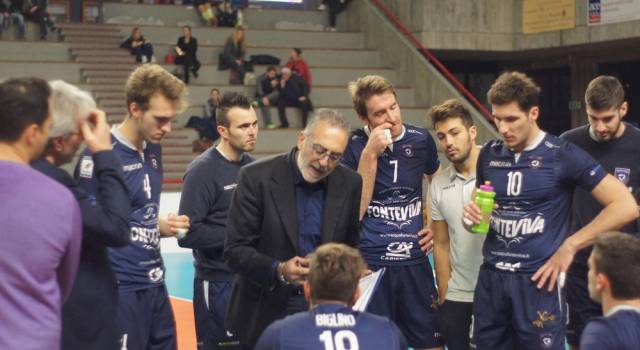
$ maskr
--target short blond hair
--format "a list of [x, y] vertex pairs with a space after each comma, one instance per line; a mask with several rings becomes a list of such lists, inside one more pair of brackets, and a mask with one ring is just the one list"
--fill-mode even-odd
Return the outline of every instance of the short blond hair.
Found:
[[366, 103], [369, 98], [376, 95], [380, 95], [385, 93], [390, 92], [397, 98], [395, 90], [391, 82], [382, 76], [374, 75], [368, 75], [348, 83], [348, 89], [352, 99], [354, 109], [360, 117], [368, 117]]
[[335, 243], [327, 243], [317, 248], [315, 252], [311, 255], [309, 267], [308, 283], [311, 290], [311, 301], [315, 302], [318, 300], [338, 300], [350, 304], [357, 290], [360, 278], [367, 266], [359, 252], [355, 249], [343, 244]]
[[145, 64], [135, 69], [129, 76], [125, 85], [125, 95], [127, 106], [128, 107], [135, 102], [140, 110], [145, 111], [149, 109], [150, 98], [156, 94], [160, 94], [172, 102], [177, 112], [180, 113], [186, 109], [187, 105], [186, 97], [187, 93], [186, 85], [179, 79], [171, 74], [158, 64]]

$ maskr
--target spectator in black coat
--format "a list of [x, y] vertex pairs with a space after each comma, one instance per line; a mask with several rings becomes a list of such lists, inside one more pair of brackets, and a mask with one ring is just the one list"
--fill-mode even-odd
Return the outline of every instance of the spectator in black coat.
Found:
[[187, 25], [182, 27], [183, 36], [178, 39], [175, 50], [177, 54], [175, 61], [176, 64], [183, 66], [183, 72], [184, 82], [188, 84], [189, 82], [189, 70], [193, 73], [194, 77], [198, 79], [198, 72], [201, 65], [197, 58], [198, 43], [196, 38], [191, 36], [191, 27]]
[[245, 32], [243, 26], [236, 26], [234, 31], [227, 39], [225, 43], [223, 52], [221, 57], [224, 61], [223, 63], [232, 70], [232, 77], [230, 80], [230, 84], [243, 84], [245, 72], [244, 66], [245, 62], [244, 58], [247, 51], [247, 41], [245, 37]]
[[288, 128], [289, 124], [286, 115], [286, 107], [291, 106], [300, 108], [302, 112], [302, 128], [306, 126], [308, 115], [313, 108], [308, 96], [309, 92], [308, 86], [303, 78], [297, 74], [293, 74], [289, 68], [285, 67], [281, 69], [280, 92], [280, 96], [278, 102], [278, 112], [281, 125], [280, 128]]
[[47, 0], [31, 0], [31, 6], [27, 15], [30, 20], [39, 24], [40, 32], [40, 39], [45, 41], [49, 30], [50, 31], [56, 31], [59, 35], [61, 31], [59, 28], [57, 28], [47, 12]]
[[[71, 85], [61, 81], [50, 82], [52, 93], [50, 102], [53, 119], [47, 146], [41, 158], [33, 163], [33, 167], [64, 185], [73, 193], [81, 209], [83, 229], [81, 257], [78, 272], [69, 298], [62, 307], [62, 349], [114, 349], [119, 348], [120, 331], [116, 323], [116, 316], [118, 293], [116, 280], [107, 255], [107, 247], [122, 247], [130, 243], [129, 223], [130, 205], [129, 196], [120, 161], [112, 151], [110, 130], [104, 112], [95, 109], [95, 103], [89, 94]], [[88, 195], [67, 172], [59, 167], [73, 159], [83, 139], [92, 153], [93, 170], [97, 177], [99, 198], [94, 198]]]
[[216, 17], [217, 17], [217, 22], [218, 26], [223, 27], [236, 27], [238, 20], [238, 14], [237, 10], [233, 8], [230, 1], [225, 1], [220, 4]]
[[272, 125], [271, 119], [270, 106], [277, 105], [279, 98], [279, 88], [278, 90], [279, 82], [275, 66], [269, 66], [263, 75], [258, 78], [256, 84], [256, 98], [255, 105], [260, 107], [264, 125], [268, 129], [272, 129], [276, 126]]
[[209, 148], [220, 137], [216, 125], [217, 127], [216, 111], [220, 101], [220, 92], [216, 87], [210, 90], [210, 98], [205, 103], [202, 117], [196, 116], [191, 116], [185, 126], [187, 128], [193, 128], [198, 132], [199, 138], [198, 140], [194, 141], [194, 152], [195, 152]]
[[155, 62], [153, 55], [153, 48], [151, 44], [142, 36], [141, 31], [137, 26], [132, 29], [132, 33], [120, 46], [121, 48], [130, 50], [131, 55], [135, 55], [135, 62], [140, 63]]

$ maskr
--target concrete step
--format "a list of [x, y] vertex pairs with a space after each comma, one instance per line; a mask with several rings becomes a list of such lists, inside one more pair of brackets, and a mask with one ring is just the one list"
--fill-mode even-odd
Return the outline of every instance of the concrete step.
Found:
[[[356, 64], [361, 67], [377, 67], [382, 66], [381, 60], [378, 52], [374, 50], [358, 49], [324, 48], [323, 47], [303, 49], [303, 54], [309, 65], [340, 66], [352, 66]], [[260, 54], [266, 54], [271, 55], [280, 59], [283, 66], [288, 60], [290, 55], [291, 47], [253, 46], [249, 46], [246, 59], [249, 59], [251, 55]], [[218, 63], [218, 56], [223, 50], [223, 44], [218, 45], [199, 45], [198, 56], [199, 60], [203, 63]], [[175, 44], [153, 43], [154, 53], [158, 60], [162, 60], [169, 53], [173, 51]]]
[[122, 41], [123, 40], [121, 36], [116, 36], [102, 37], [96, 38], [89, 33], [84, 34], [78, 33], [80, 34], [69, 34], [64, 36], [64, 41], [71, 43], [96, 43], [107, 44], [111, 45], [115, 48], [119, 48], [119, 46]]
[[76, 84], [82, 81], [82, 78], [80, 74], [80, 65], [76, 63], [45, 61], [35, 61], [31, 62], [23, 61], [8, 62], [4, 62], [0, 63], [0, 80], [13, 77], [36, 76], [47, 80], [62, 79], [70, 83]]
[[104, 39], [111, 39], [116, 38], [121, 41], [122, 37], [121, 32], [117, 28], [93, 27], [95, 26], [85, 25], [87, 26], [69, 27], [62, 30], [62, 33], [65, 38], [72, 37], [93, 37], [97, 41]]
[[81, 63], [115, 63], [130, 64], [135, 63], [134, 57], [125, 55], [113, 56], [93, 56], [79, 55], [75, 57], [75, 61]]
[[[249, 44], [280, 48], [289, 48], [298, 47], [303, 48], [360, 49], [365, 48], [364, 37], [362, 33], [350, 32], [322, 32], [275, 30], [247, 30], [246, 35]], [[181, 34], [181, 27], [140, 26], [143, 36], [153, 44], [164, 44], [175, 45]], [[192, 29], [192, 36], [198, 39], [198, 45], [222, 45], [232, 32], [231, 28], [215, 28], [200, 27]], [[121, 40], [130, 35], [131, 26], [119, 26], [121, 33]]]
[[[312, 91], [321, 86], [346, 86], [348, 82], [369, 74], [373, 74], [382, 75], [398, 86], [403, 86], [397, 75], [395, 70], [389, 68], [373, 67], [368, 68], [352, 67], [325, 67], [312, 65], [310, 69], [313, 81], [312, 86]], [[135, 67], [135, 65], [125, 63], [126, 59], [113, 60], [111, 63], [106, 63], [98, 67], [95, 61], [91, 62], [83, 62], [83, 73], [88, 79], [108, 78], [107, 82], [117, 83], [119, 78], [125, 81], [129, 74]], [[198, 78], [191, 81], [192, 86], [204, 85], [214, 87], [221, 87], [228, 84], [229, 74], [229, 70], [219, 71], [216, 65], [202, 65]], [[266, 71], [266, 66], [258, 65], [254, 67], [254, 74], [259, 75]], [[176, 69], [176, 65], [165, 65], [161, 65], [171, 73]], [[133, 58], [128, 58], [131, 63]], [[91, 61], [84, 58], [83, 61]]]
[[[166, 26], [189, 24], [193, 26], [202, 25], [203, 23], [195, 9], [189, 6], [154, 5], [138, 4], [118, 4], [105, 2], [103, 6], [104, 17], [106, 23], [120, 23], [132, 25], [147, 23], [153, 23]], [[318, 27], [326, 24], [328, 16], [326, 12], [285, 9], [270, 9], [248, 8], [243, 10], [244, 23], [253, 29], [274, 29], [279, 23], [286, 22], [296, 24], [305, 24]]]
[[118, 48], [100, 49], [86, 49], [70, 48], [71, 55], [75, 56], [86, 57], [125, 57], [130, 58], [132, 57], [128, 51], [129, 50], [123, 50]]
[[0, 59], [2, 61], [56, 61], [65, 62], [70, 61], [71, 57], [69, 51], [69, 47], [65, 43], [59, 42], [45, 42], [29, 40], [19, 41], [1, 40]]

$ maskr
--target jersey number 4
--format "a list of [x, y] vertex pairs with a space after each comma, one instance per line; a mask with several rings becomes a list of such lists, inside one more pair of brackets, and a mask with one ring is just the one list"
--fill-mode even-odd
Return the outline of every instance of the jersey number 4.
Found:
[[334, 336], [330, 330], [326, 330], [320, 334], [319, 339], [324, 345], [324, 350], [359, 350], [359, 346], [357, 337], [352, 331], [348, 330], [339, 330]]
[[522, 186], [522, 174], [519, 170], [514, 172], [512, 171], [507, 174], [508, 178], [507, 192], [507, 196], [516, 196], [520, 195]]
[[147, 198], [147, 199], [151, 199], [151, 188], [149, 176], [148, 174], [145, 174], [143, 181], [143, 189], [146, 194]]

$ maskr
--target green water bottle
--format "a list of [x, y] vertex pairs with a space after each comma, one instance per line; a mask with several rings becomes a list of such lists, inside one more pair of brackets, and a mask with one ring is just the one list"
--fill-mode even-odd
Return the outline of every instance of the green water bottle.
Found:
[[480, 186], [480, 189], [476, 193], [475, 203], [479, 207], [481, 211], [482, 219], [480, 223], [472, 226], [471, 231], [478, 234], [484, 234], [488, 233], [489, 229], [491, 215], [494, 205], [494, 200], [496, 193], [495, 193], [490, 181], [485, 181], [485, 184]]

